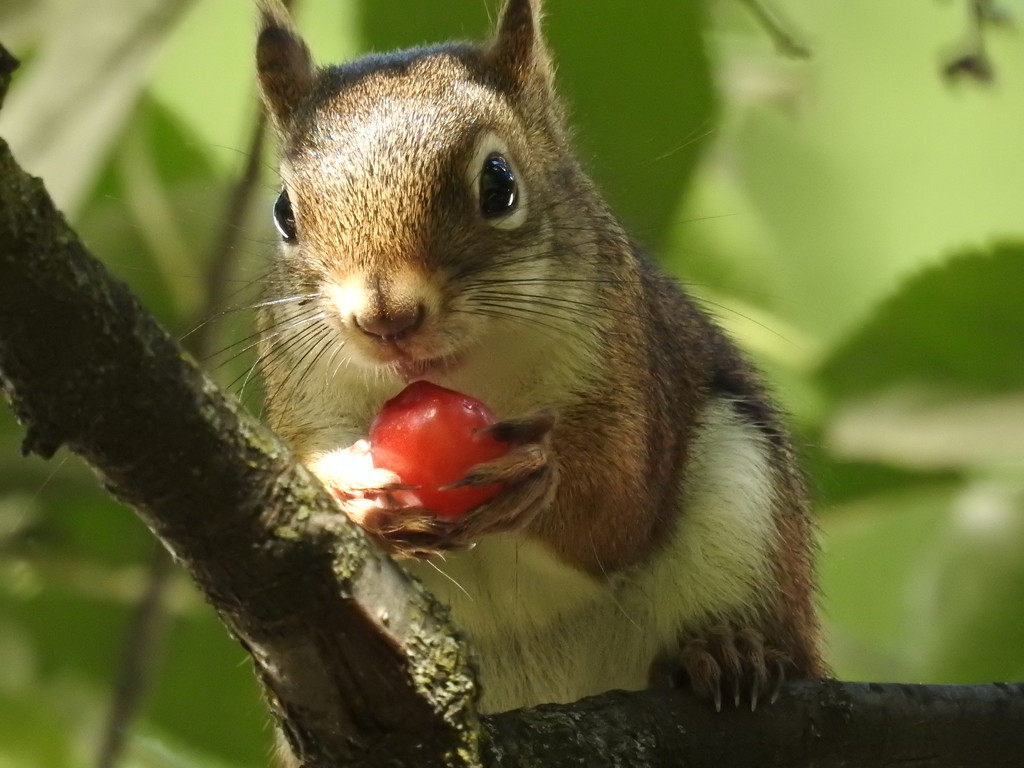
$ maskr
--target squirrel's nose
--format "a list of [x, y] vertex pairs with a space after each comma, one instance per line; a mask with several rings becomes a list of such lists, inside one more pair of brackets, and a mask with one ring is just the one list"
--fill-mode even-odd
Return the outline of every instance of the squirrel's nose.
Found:
[[419, 328], [424, 319], [425, 311], [423, 304], [417, 304], [413, 306], [387, 310], [368, 309], [357, 313], [352, 316], [352, 323], [364, 334], [386, 340], [400, 339], [409, 335]]

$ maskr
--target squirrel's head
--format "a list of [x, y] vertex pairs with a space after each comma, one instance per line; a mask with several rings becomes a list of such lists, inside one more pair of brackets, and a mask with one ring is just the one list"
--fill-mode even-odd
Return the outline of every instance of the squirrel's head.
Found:
[[[507, 0], [494, 39], [486, 45], [452, 44], [373, 56], [339, 66], [315, 68], [308, 49], [276, 0], [261, 4], [262, 26], [257, 45], [257, 66], [263, 98], [280, 142], [282, 190], [273, 211], [283, 245], [275, 275], [281, 305], [272, 312], [273, 331], [304, 338], [306, 344], [343, 345], [344, 351], [324, 358], [411, 378], [452, 365], [502, 331], [506, 337], [557, 333], [569, 289], [550, 280], [562, 276], [554, 211], [569, 203], [567, 191], [575, 166], [567, 150], [560, 104], [554, 93], [552, 64], [540, 31], [538, 0]], [[311, 328], [330, 328], [327, 336]]]

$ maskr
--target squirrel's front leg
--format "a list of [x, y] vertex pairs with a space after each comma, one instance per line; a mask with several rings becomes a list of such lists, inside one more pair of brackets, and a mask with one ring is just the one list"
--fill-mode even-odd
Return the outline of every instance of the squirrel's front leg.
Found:
[[551, 432], [556, 419], [552, 411], [545, 410], [523, 417], [500, 421], [487, 428], [499, 441], [509, 444], [510, 449], [504, 456], [479, 464], [449, 487], [476, 486], [499, 484], [503, 486], [497, 496], [457, 518], [440, 517], [417, 504], [414, 487], [403, 484], [399, 476], [390, 471], [373, 467], [368, 441], [360, 440], [346, 448], [333, 451], [311, 462], [310, 468], [332, 494], [348, 517], [391, 553], [420, 558], [471, 546], [483, 535], [523, 529], [550, 502], [557, 486], [558, 470], [551, 447]]
[[500, 421], [486, 429], [497, 439], [510, 445], [510, 450], [503, 456], [477, 465], [450, 487], [479, 486], [502, 484], [502, 489], [494, 498], [455, 520], [445, 521], [447, 530], [439, 529], [438, 550], [463, 548], [472, 545], [483, 535], [521, 530], [531, 522], [538, 512], [550, 504], [556, 492], [559, 476], [558, 464], [553, 450], [551, 437], [556, 418], [552, 410], [541, 410], [526, 416]]

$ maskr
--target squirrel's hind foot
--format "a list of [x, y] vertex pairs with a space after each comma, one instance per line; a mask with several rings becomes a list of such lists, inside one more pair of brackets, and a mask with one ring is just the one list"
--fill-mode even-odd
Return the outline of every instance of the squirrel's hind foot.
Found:
[[698, 697], [712, 701], [717, 711], [721, 711], [723, 699], [731, 702], [738, 709], [743, 701], [749, 701], [752, 712], [762, 702], [773, 703], [778, 699], [790, 661], [786, 654], [767, 643], [761, 632], [752, 628], [735, 629], [722, 623], [702, 631], [686, 635], [678, 658], [679, 666], [673, 680], [677, 685], [689, 687]]

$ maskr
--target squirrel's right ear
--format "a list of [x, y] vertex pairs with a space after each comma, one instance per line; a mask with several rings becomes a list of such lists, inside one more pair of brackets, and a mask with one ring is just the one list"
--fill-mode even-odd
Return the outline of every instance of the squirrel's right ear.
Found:
[[540, 27], [542, 11], [541, 0], [506, 0], [498, 26], [496, 37], [487, 52], [488, 57], [509, 84], [518, 89], [525, 89], [532, 85], [550, 86], [553, 80], [552, 64]]
[[256, 49], [256, 64], [262, 96], [273, 121], [279, 130], [285, 127], [300, 104], [306, 99], [312, 88], [314, 68], [308, 47], [293, 26], [289, 13], [279, 0], [258, 0], [260, 27]]

